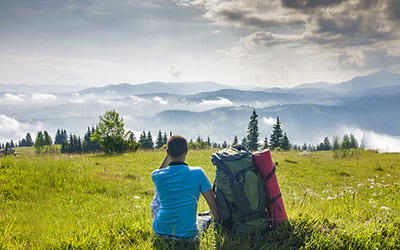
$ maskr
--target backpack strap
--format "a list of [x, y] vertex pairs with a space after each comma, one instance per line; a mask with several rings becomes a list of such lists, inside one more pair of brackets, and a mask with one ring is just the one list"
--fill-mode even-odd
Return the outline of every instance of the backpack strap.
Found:
[[275, 174], [276, 170], [275, 164], [273, 168], [265, 177], [263, 177], [264, 182], [268, 181], [271, 177], [272, 179], [272, 176]]

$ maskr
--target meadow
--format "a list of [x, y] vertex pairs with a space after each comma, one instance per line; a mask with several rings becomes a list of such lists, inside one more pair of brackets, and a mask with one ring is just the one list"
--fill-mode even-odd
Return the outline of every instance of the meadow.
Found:
[[[163, 151], [140, 151], [133, 153], [115, 155], [93, 154], [82, 155], [52, 154], [36, 155], [31, 148], [18, 148], [16, 156], [0, 158], [0, 249], [52, 248], [65, 249], [111, 248], [154, 249], [155, 238], [151, 230], [151, 219], [149, 205], [153, 195], [153, 187], [150, 174], [158, 166], [164, 155]], [[280, 152], [272, 152], [273, 160], [279, 162], [277, 174], [290, 224], [282, 225], [271, 231], [264, 238], [252, 238], [245, 236], [232, 236], [212, 226], [200, 239], [200, 249], [400, 249], [400, 154], [382, 154], [372, 151], [357, 150], [351, 154], [343, 155], [326, 152], [303, 153], [298, 151]], [[215, 168], [210, 161], [210, 156], [216, 150], [191, 150], [187, 160], [190, 165], [202, 167], [213, 182], [215, 175]], [[208, 210], [202, 198], [199, 207], [199, 211]]]

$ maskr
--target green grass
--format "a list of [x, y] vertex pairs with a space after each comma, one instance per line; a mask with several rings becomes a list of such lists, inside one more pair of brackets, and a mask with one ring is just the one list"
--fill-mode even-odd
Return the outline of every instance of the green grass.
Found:
[[[16, 157], [0, 158], [0, 249], [43, 248], [115, 248], [154, 249], [155, 239], [151, 231], [150, 204], [153, 192], [153, 187], [150, 176], [152, 170], [158, 167], [164, 153], [159, 151], [130, 153], [110, 156], [100, 155], [35, 155], [31, 148], [19, 148]], [[243, 236], [231, 236], [212, 227], [207, 233], [201, 236], [200, 249], [324, 249], [328, 248], [333, 249], [400, 249], [400, 154], [379, 154], [374, 151], [356, 151], [351, 157], [337, 157], [331, 152], [323, 152], [304, 154], [297, 152], [273, 152], [273, 159], [279, 162], [277, 174], [289, 219], [291, 225], [283, 225], [268, 233], [262, 240]], [[202, 166], [211, 180], [215, 178], [215, 169], [210, 161], [211, 149], [202, 151], [190, 151], [187, 162], [194, 166]], [[199, 211], [209, 210], [201, 198]]]

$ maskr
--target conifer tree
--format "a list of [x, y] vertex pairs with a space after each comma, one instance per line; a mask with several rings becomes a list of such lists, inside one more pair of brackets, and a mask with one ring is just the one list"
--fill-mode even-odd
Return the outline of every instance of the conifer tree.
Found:
[[247, 138], [245, 136], [242, 140], [241, 145], [247, 148], [248, 146]]
[[273, 131], [270, 138], [270, 145], [271, 149], [274, 149], [278, 147], [282, 147], [281, 142], [283, 136], [283, 132], [281, 127], [281, 123], [278, 115], [275, 126], [274, 124], [273, 127]]
[[158, 134], [156, 141], [156, 146], [154, 147], [158, 148], [161, 148], [164, 144], [163, 136], [161, 131], [159, 131]]
[[146, 148], [152, 149], [154, 148], [154, 144], [150, 130], [149, 129], [147, 136], [146, 142], [148, 147]]
[[146, 142], [147, 142], [147, 138], [146, 133], [144, 130], [142, 134], [140, 134], [139, 141], [140, 145], [141, 145], [140, 147], [144, 149], [147, 147]]
[[328, 137], [325, 137], [324, 140], [323, 144], [324, 148], [324, 150], [331, 150], [332, 148], [332, 146], [331, 145]]
[[356, 139], [353, 134], [350, 134], [350, 142], [351, 148], [358, 148], [359, 146], [359, 145]]
[[290, 149], [290, 145], [289, 140], [285, 132], [281, 140], [280, 141], [280, 147], [285, 150], [289, 150]]
[[269, 146], [267, 137], [266, 135], [263, 143], [262, 149], [266, 149], [270, 147]]
[[343, 137], [343, 139], [341, 145], [341, 149], [348, 149], [352, 148], [352, 147], [349, 135], [345, 134]]
[[52, 145], [52, 140], [50, 136], [47, 131], [44, 131], [43, 136], [44, 136], [44, 140], [45, 144], [43, 145]]
[[233, 140], [232, 145], [237, 145], [238, 143], [238, 136], [237, 138], [236, 134]]
[[163, 139], [163, 145], [167, 144], [167, 140], [168, 140], [166, 132], [164, 132]]
[[259, 130], [258, 129], [258, 122], [257, 118], [258, 116], [255, 110], [254, 108], [251, 116], [249, 124], [248, 125], [247, 136], [246, 140], [247, 138], [248, 149], [252, 151], [255, 150], [257, 150], [259, 146], [258, 143]]
[[339, 150], [341, 146], [340, 145], [339, 138], [336, 136], [335, 135], [333, 142], [332, 149], [335, 150]]

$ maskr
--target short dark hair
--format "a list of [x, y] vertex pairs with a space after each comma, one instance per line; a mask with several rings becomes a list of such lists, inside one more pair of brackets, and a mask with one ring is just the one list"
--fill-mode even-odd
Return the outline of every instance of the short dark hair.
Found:
[[168, 154], [172, 157], [177, 157], [182, 155], [186, 152], [188, 148], [187, 145], [187, 141], [183, 136], [179, 135], [174, 135], [170, 137], [167, 142], [167, 150]]

